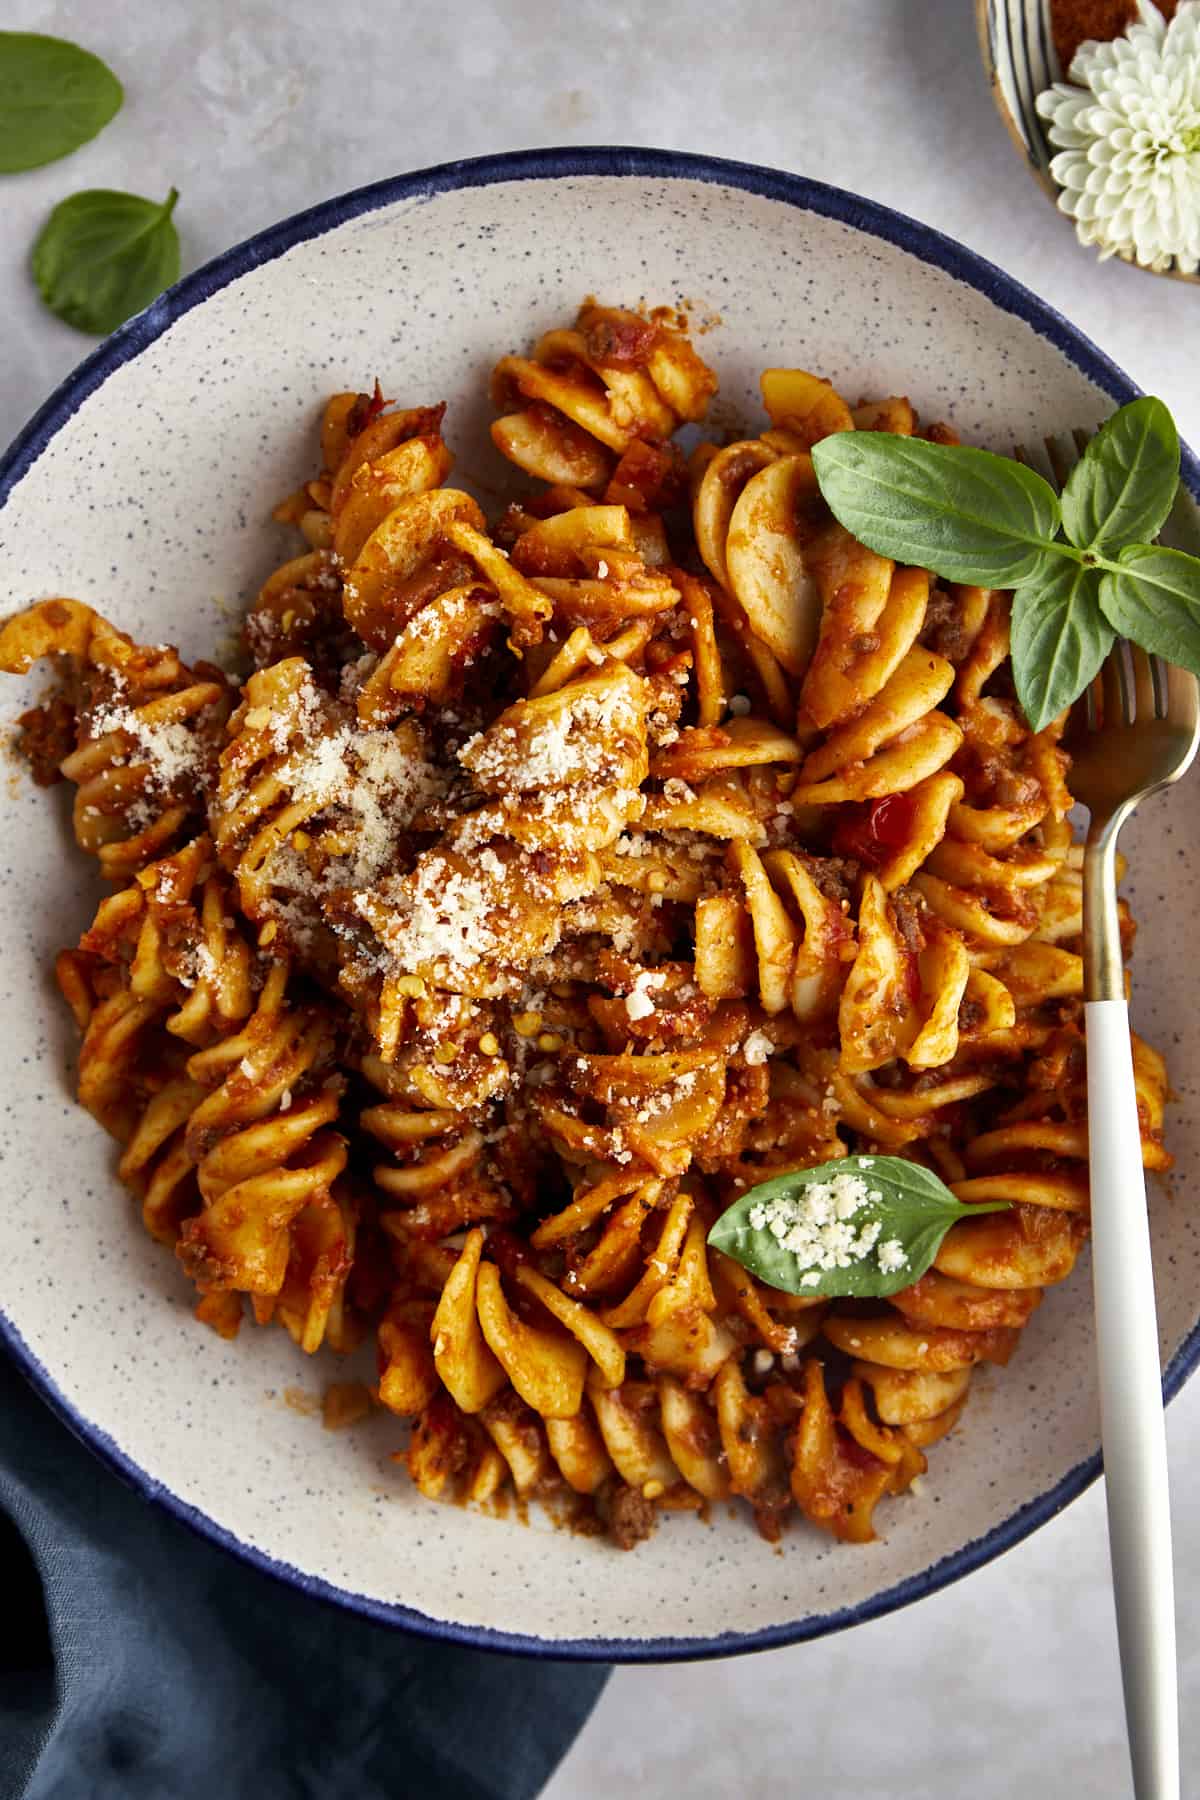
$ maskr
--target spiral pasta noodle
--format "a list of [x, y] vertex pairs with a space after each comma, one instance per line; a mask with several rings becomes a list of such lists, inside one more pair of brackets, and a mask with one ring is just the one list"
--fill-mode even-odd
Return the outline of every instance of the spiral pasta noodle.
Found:
[[[976, 1371], [1016, 1355], [1022, 1327], [1077, 1261], [1088, 1231], [1079, 851], [1073, 844], [1063, 720], [1032, 733], [1011, 687], [1008, 596], [895, 565], [849, 537], [820, 500], [810, 452], [829, 432], [868, 429], [952, 439], [899, 396], [852, 405], [820, 375], [782, 366], [763, 373], [764, 430], [682, 453], [675, 434], [702, 421], [717, 382], [678, 317], [587, 304], [574, 322], [495, 366], [493, 443], [524, 483], [494, 520], [453, 474], [440, 405], [394, 406], [381, 392], [334, 395], [322, 417], [319, 472], [276, 509], [303, 547], [268, 578], [246, 618], [244, 680], [133, 642], [77, 601], [42, 601], [0, 629], [0, 667], [56, 659], [61, 684], [22, 724], [35, 773], [76, 782], [75, 836], [118, 884], [57, 973], [81, 1032], [79, 1099], [121, 1144], [120, 1169], [152, 1234], [175, 1249], [215, 1330], [236, 1331], [247, 1295], [258, 1323], [281, 1322], [305, 1351], [375, 1348], [371, 1390], [335, 1383], [334, 1423], [376, 1406], [410, 1424], [402, 1459], [421, 1493], [499, 1508], [537, 1497], [629, 1548], [664, 1514], [741, 1500], [770, 1541], [795, 1517], [859, 1543], [963, 1414]], [[712, 1224], [749, 1187], [854, 1151], [904, 1156], [937, 1173], [965, 1205], [1006, 1204], [953, 1225], [926, 1273], [884, 1302], [777, 1292], [708, 1243]], [[1146, 1166], [1164, 1170], [1165, 1065], [1139, 1038], [1133, 1053]]]
[[337, 1183], [347, 1159], [343, 1140], [327, 1129], [337, 1118], [341, 1084], [329, 1067], [333, 1034], [320, 1009], [287, 1004], [288, 965], [281, 960], [264, 967], [229, 913], [235, 902], [204, 836], [174, 856], [149, 865], [134, 882], [103, 902], [78, 949], [59, 958], [58, 979], [84, 1030], [79, 1063], [79, 1099], [123, 1145], [119, 1173], [141, 1200], [143, 1222], [150, 1234], [173, 1247], [202, 1292], [201, 1316], [231, 1332], [240, 1316], [239, 1294], [250, 1294], [261, 1323], [278, 1313], [306, 1350], [342, 1332], [338, 1311], [353, 1252], [355, 1209]]
[[635, 493], [637, 510], [655, 510], [650, 502], [673, 472], [674, 458], [662, 448], [682, 423], [701, 419], [717, 384], [715, 375], [702, 361], [685, 335], [665, 321], [589, 302], [582, 307], [573, 328], [544, 333], [530, 358], [508, 354], [497, 364], [492, 377], [492, 397], [501, 415], [490, 428], [495, 447], [527, 474], [555, 486], [605, 492], [606, 499], [625, 500]]
[[0, 632], [0, 670], [21, 674], [41, 659], [52, 658], [68, 671], [63, 688], [48, 705], [33, 709], [20, 720], [37, 776], [47, 783], [64, 776], [77, 786], [72, 818], [78, 847], [96, 856], [103, 874], [119, 881], [178, 844], [195, 822], [194, 799], [211, 768], [231, 699], [224, 673], [205, 663], [191, 671], [171, 648], [139, 646], [78, 601], [53, 598], [11, 618]]

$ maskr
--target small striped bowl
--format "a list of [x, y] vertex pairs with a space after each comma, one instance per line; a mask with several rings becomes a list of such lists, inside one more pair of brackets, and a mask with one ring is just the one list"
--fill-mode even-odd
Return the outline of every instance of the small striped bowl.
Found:
[[[1036, 95], [1064, 77], [1053, 43], [1051, 28], [1051, 0], [976, 0], [976, 15], [982, 56], [996, 107], [1030, 173], [1057, 207], [1060, 189], [1050, 173], [1052, 151], [1036, 109]], [[1164, 270], [1150, 270], [1126, 257], [1131, 266], [1179, 280], [1200, 284], [1200, 277], [1173, 266]], [[1064, 213], [1063, 220], [1074, 225]]]

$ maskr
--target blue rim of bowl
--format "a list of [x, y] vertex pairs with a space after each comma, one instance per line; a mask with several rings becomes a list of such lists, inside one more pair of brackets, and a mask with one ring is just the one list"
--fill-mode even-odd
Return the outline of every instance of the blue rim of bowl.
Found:
[[[606, 177], [698, 181], [743, 191], [832, 219], [887, 242], [973, 288], [1002, 310], [1024, 321], [1118, 404], [1136, 397], [1140, 390], [1109, 358], [1053, 308], [995, 265], [927, 225], [841, 189], [764, 167], [676, 151], [597, 146], [512, 152], [445, 164], [375, 183], [291, 217], [234, 247], [173, 287], [86, 358], [35, 415], [0, 461], [0, 505], [82, 403], [112, 374], [164, 334], [175, 321], [230, 283], [294, 247], [359, 216], [400, 201], [430, 200], [447, 191], [524, 180]], [[15, 1326], [0, 1310], [0, 1340], [57, 1415], [117, 1476], [189, 1527], [254, 1569], [358, 1615], [445, 1642], [550, 1659], [647, 1663], [704, 1659], [791, 1645], [869, 1621], [942, 1589], [1016, 1545], [1082, 1493], [1102, 1471], [1098, 1450], [987, 1532], [922, 1571], [860, 1603], [761, 1630], [695, 1638], [550, 1639], [439, 1620], [402, 1604], [385, 1602], [334, 1585], [248, 1544], [155, 1480], [130, 1459], [110, 1435], [78, 1413]], [[1164, 1400], [1172, 1399], [1200, 1361], [1200, 1317], [1170, 1360], [1163, 1379]], [[1193, 499], [1200, 503], [1200, 461], [1184, 447], [1181, 476]]]

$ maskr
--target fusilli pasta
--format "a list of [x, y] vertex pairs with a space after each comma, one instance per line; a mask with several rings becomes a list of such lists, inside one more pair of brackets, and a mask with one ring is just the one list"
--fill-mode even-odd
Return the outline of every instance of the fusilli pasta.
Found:
[[[741, 1497], [771, 1540], [794, 1511], [845, 1540], [870, 1539], [877, 1503], [909, 1486], [962, 1411], [978, 1363], [1006, 1364], [1045, 1289], [1068, 1276], [1088, 1233], [1079, 856], [1072, 843], [1062, 719], [1033, 734], [1016, 706], [1008, 665], [1008, 597], [896, 566], [853, 540], [822, 505], [809, 452], [828, 432], [879, 429], [954, 441], [895, 396], [852, 407], [825, 380], [797, 368], [765, 371], [763, 433], [681, 451], [675, 434], [702, 421], [717, 382], [677, 319], [588, 304], [573, 325], [496, 364], [494, 444], [531, 482], [491, 524], [475, 496], [453, 485], [441, 405], [397, 409], [375, 393], [336, 395], [325, 408], [319, 472], [276, 510], [307, 546], [267, 580], [245, 623], [246, 678], [133, 642], [77, 600], [43, 600], [2, 627], [0, 667], [16, 673], [50, 657], [61, 679], [21, 725], [37, 777], [75, 783], [74, 835], [116, 887], [57, 975], [80, 1028], [79, 1099], [121, 1146], [120, 1174], [200, 1291], [199, 1315], [221, 1333], [277, 1319], [306, 1352], [377, 1347], [372, 1403], [413, 1422], [406, 1463], [422, 1493], [485, 1502], [554, 1495], [628, 1548], [658, 1515]], [[885, 1302], [775, 1292], [707, 1243], [713, 1221], [749, 1186], [853, 1151], [904, 1155], [936, 1171], [961, 1201], [1012, 1205], [952, 1226], [927, 1274]], [[1162, 1169], [1163, 1061], [1134, 1040], [1146, 1165]], [[351, 1423], [367, 1405], [336, 1383], [327, 1416]]]

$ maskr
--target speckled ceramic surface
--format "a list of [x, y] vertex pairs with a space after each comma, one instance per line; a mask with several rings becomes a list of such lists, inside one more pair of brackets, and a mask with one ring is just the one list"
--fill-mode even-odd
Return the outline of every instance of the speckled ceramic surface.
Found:
[[[485, 493], [503, 478], [487, 444], [487, 373], [495, 358], [564, 319], [590, 290], [624, 304], [686, 300], [723, 320], [703, 341], [722, 378], [716, 425], [757, 420], [756, 375], [764, 364], [793, 362], [821, 370], [854, 395], [900, 392], [995, 448], [1100, 419], [1133, 389], [1089, 344], [994, 269], [897, 215], [793, 178], [663, 153], [575, 152], [498, 159], [398, 180], [295, 220], [191, 278], [103, 348], [37, 418], [0, 471], [3, 610], [56, 591], [87, 599], [132, 633], [208, 652], [285, 548], [268, 510], [312, 465], [320, 403], [328, 390], [381, 380], [407, 403], [445, 398], [460, 471]], [[0, 1137], [0, 1329], [50, 1397], [116, 1468], [228, 1547], [320, 1592], [400, 1623], [487, 1643], [581, 1655], [680, 1656], [787, 1641], [868, 1617], [963, 1574], [1057, 1510], [1094, 1474], [1097, 1435], [1086, 1272], [1047, 1297], [1008, 1369], [979, 1376], [962, 1427], [933, 1451], [923, 1493], [886, 1509], [886, 1541], [855, 1552], [798, 1527], [772, 1552], [741, 1518], [667, 1520], [652, 1543], [628, 1557], [534, 1519], [525, 1527], [423, 1502], [387, 1456], [401, 1436], [393, 1420], [330, 1436], [311, 1415], [330, 1367], [304, 1361], [283, 1332], [247, 1329], [230, 1345], [193, 1322], [191, 1288], [143, 1231], [114, 1174], [111, 1144], [70, 1099], [73, 1034], [48, 973], [54, 951], [75, 936], [97, 897], [70, 848], [64, 809], [13, 775], [0, 863], [0, 1007], [7, 1055]], [[1169, 1123], [1180, 1174], [1153, 1202], [1164, 1359], [1177, 1386], [1194, 1359], [1200, 1250], [1186, 1198], [1200, 1168], [1200, 1130], [1192, 1078], [1200, 1042], [1191, 945], [1178, 908], [1200, 877], [1200, 821], [1188, 790], [1146, 808], [1129, 840], [1141, 933], [1135, 966], [1137, 1023], [1167, 1051], [1180, 1098]], [[9, 719], [28, 697], [13, 683], [0, 696]]]

